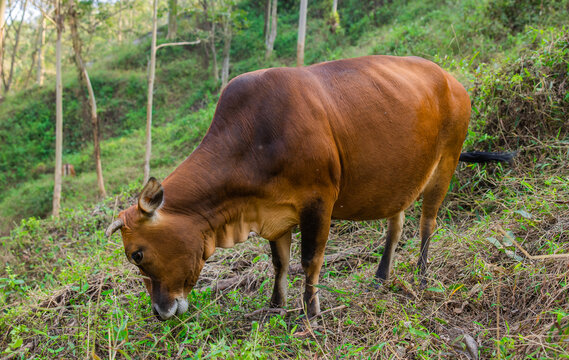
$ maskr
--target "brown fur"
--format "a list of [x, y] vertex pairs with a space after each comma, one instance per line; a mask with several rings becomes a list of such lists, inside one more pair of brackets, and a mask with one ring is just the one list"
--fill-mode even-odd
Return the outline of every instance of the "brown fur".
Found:
[[[435, 225], [436, 213], [445, 195], [465, 138], [470, 115], [470, 100], [465, 90], [454, 78], [431, 62], [413, 57], [368, 56], [319, 64], [302, 68], [280, 68], [261, 70], [239, 76], [230, 82], [222, 94], [211, 125], [201, 144], [161, 185], [153, 179], [144, 190], [139, 203], [119, 214], [125, 225], [121, 229], [127, 257], [141, 248], [145, 253], [140, 266], [151, 279], [146, 282], [153, 301], [167, 308], [176, 296], [186, 296], [198, 277], [205, 260], [212, 254], [216, 246], [228, 247], [245, 240], [251, 230], [274, 243], [272, 250], [279, 279], [272, 299], [273, 305], [284, 306], [286, 294], [286, 278], [291, 228], [300, 223], [302, 234], [302, 262], [307, 278], [305, 300], [309, 317], [318, 314], [320, 309], [315, 289], [323, 259], [331, 218], [357, 220], [388, 218], [392, 229], [389, 236], [390, 250], [384, 256], [377, 275], [379, 280], [388, 278], [393, 251], [399, 239], [404, 211], [420, 194], [424, 194], [423, 217], [421, 221], [422, 255], [419, 262], [424, 269], [429, 237]], [[163, 186], [163, 198], [154, 199]]]

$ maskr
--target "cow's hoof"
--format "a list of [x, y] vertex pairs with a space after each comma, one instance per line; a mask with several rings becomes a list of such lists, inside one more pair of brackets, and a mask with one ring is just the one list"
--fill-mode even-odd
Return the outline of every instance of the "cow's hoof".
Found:
[[374, 277], [371, 281], [368, 287], [368, 291], [374, 291], [378, 290], [385, 284], [387, 280], [382, 278]]

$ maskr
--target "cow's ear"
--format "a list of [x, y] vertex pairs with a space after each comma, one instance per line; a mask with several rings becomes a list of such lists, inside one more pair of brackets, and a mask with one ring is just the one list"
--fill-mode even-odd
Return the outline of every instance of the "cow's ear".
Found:
[[141, 193], [138, 200], [138, 208], [140, 212], [147, 216], [152, 216], [157, 209], [161, 206], [163, 202], [164, 194], [163, 188], [160, 182], [153, 177], [151, 177], [148, 181]]

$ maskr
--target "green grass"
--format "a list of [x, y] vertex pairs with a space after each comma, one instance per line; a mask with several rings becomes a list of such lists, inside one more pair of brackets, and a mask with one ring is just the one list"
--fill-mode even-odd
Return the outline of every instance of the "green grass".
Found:
[[[94, 352], [99, 358], [180, 357], [201, 358], [306, 358], [316, 354], [328, 357], [357, 358], [379, 358], [406, 357], [429, 358], [456, 356], [461, 349], [460, 335], [465, 333], [476, 340], [481, 358], [556, 358], [568, 356], [566, 341], [569, 336], [566, 259], [529, 259], [513, 245], [512, 238], [531, 255], [569, 254], [569, 205], [569, 181], [561, 175], [568, 171], [563, 152], [550, 152], [549, 156], [559, 165], [539, 172], [539, 177], [529, 175], [536, 164], [531, 161], [493, 173], [495, 167], [462, 166], [457, 173], [457, 182], [440, 212], [439, 229], [432, 238], [428, 286], [423, 290], [416, 282], [415, 265], [419, 251], [417, 237], [420, 202], [406, 212], [406, 222], [391, 281], [380, 289], [369, 291], [369, 283], [382, 251], [380, 240], [386, 231], [383, 222], [335, 222], [326, 255], [333, 255], [323, 268], [320, 290], [323, 310], [336, 309], [323, 315], [314, 329], [302, 322], [299, 300], [303, 289], [303, 275], [295, 270], [290, 276], [288, 312], [284, 315], [248, 315], [268, 305], [272, 285], [272, 265], [266, 240], [254, 238], [232, 249], [217, 250], [202, 272], [200, 280], [189, 297], [191, 310], [178, 319], [160, 323], [151, 315], [150, 300], [134, 267], [125, 260], [119, 235], [106, 240], [101, 231], [116, 212], [113, 198], [92, 209], [64, 212], [60, 220], [28, 220], [4, 239], [2, 256], [7, 265], [0, 276], [3, 297], [0, 306], [4, 314], [0, 321], [2, 351], [7, 354], [15, 350], [20, 358], [83, 357]], [[292, 266], [297, 269], [300, 256], [299, 235], [295, 234], [292, 252]], [[134, 186], [117, 199], [119, 210], [131, 202]], [[214, 291], [219, 279], [232, 279], [237, 287]], [[475, 182], [480, 177], [493, 184], [482, 186]], [[466, 202], [475, 206], [467, 211], [462, 205]]]

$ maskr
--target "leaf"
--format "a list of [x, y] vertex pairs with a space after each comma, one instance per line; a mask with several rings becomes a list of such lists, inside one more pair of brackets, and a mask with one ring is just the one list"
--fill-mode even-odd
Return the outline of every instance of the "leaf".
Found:
[[408, 330], [410, 331], [408, 332], [414, 335], [422, 338], [426, 338], [429, 337], [429, 333], [426, 332], [421, 330], [410, 327]]
[[506, 255], [511, 258], [519, 262], [521, 262], [525, 259], [520, 256], [514, 253], [513, 251], [509, 250], [506, 249], [505, 252]]
[[516, 213], [527, 219], [531, 219], [532, 217], [532, 215], [526, 211], [524, 210], [515, 210], [514, 213]]
[[503, 251], [509, 257], [519, 262], [523, 261], [523, 258], [518, 255], [513, 251], [507, 248], [515, 246], [513, 244], [514, 234], [509, 230], [505, 235], [501, 242], [494, 237], [490, 237], [486, 238], [489, 242], [493, 244], [496, 248]]
[[499, 249], [503, 249], [503, 247], [502, 243], [495, 238], [493, 237], [489, 237], [485, 239], [490, 242], [492, 244], [497, 248]]
[[440, 288], [432, 287], [425, 290], [435, 292], [442, 293], [446, 290], [444, 288]]
[[503, 239], [502, 240], [502, 244], [506, 247], [511, 247], [515, 245], [513, 245], [514, 235], [512, 231], [507, 231], [504, 235]]
[[312, 286], [321, 289], [327, 290], [331, 292], [338, 293], [344, 295], [349, 294], [349, 292], [332, 288], [324, 285], [318, 284]]
[[9, 345], [12, 350], [15, 350], [21, 347], [23, 343], [23, 339], [21, 338], [17, 338], [15, 341], [10, 344]]

